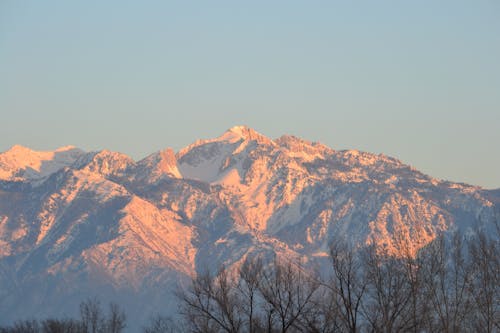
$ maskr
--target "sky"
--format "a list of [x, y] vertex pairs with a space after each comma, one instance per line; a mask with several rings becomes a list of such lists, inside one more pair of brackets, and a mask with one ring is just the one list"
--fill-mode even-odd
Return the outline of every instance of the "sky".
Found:
[[125, 153], [137, 159], [169, 146], [177, 150], [199, 139], [216, 137], [234, 125], [246, 125], [274, 139], [286, 133], [323, 143], [335, 149], [356, 149], [393, 156], [434, 177], [492, 188], [500, 188], [500, 4], [498, 0], [447, 1], [104, 1], [0, 0], [0, 152], [17, 143], [38, 150], [52, 150], [61, 146], [74, 145], [86, 150], [108, 149]]

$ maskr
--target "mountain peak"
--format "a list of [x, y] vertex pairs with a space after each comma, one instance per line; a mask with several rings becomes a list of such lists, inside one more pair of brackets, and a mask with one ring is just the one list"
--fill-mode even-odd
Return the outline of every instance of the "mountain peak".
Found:
[[17, 144], [14, 145], [6, 151], [3, 153], [24, 153], [33, 152], [33, 150], [27, 147]]
[[56, 149], [55, 152], [64, 152], [72, 150], [78, 150], [80, 149], [72, 145], [66, 145], [68, 146], [63, 146]]
[[232, 127], [219, 137], [218, 136], [217, 141], [228, 141], [232, 143], [236, 142], [240, 140], [254, 140], [261, 143], [270, 143], [271, 141], [270, 139], [251, 128], [247, 126], [242, 125]]
[[130, 166], [134, 165], [135, 161], [132, 158], [125, 154], [120, 152], [112, 151], [105, 149], [104, 150], [97, 152], [92, 159], [92, 163], [96, 164], [100, 168], [104, 168], [108, 170], [108, 172], [101, 170], [105, 174], [110, 172], [114, 173], [118, 170], [123, 170]]
[[194, 149], [204, 145], [221, 143], [226, 144], [235, 144], [246, 141], [247, 142], [251, 141], [255, 141], [259, 143], [268, 144], [274, 144], [271, 139], [259, 133], [253, 129], [247, 126], [241, 125], [232, 127], [224, 132], [223, 134], [218, 137], [209, 139], [203, 139], [195, 141], [194, 143], [180, 150], [177, 154], [177, 160], [180, 160], [185, 155]]
[[32, 180], [44, 178], [62, 168], [70, 165], [76, 161], [85, 152], [72, 146], [68, 146], [62, 147], [54, 151], [36, 151], [20, 145], [14, 145], [7, 151], [0, 154], [0, 179], [7, 180]]
[[63, 146], [58, 148], [53, 151], [43, 151], [35, 150], [25, 146], [17, 144], [15, 144], [10, 148], [6, 151], [4, 153], [19, 155], [20, 154], [29, 154], [33, 153], [40, 154], [48, 154], [65, 152], [72, 151], [81, 151], [80, 149], [72, 145]]
[[138, 162], [139, 165], [142, 169], [142, 175], [148, 176], [152, 182], [164, 176], [165, 175], [169, 175], [178, 178], [182, 177], [181, 176], [177, 168], [177, 160], [174, 151], [170, 148], [166, 148], [150, 155]]
[[236, 134], [245, 135], [245, 133], [252, 132], [256, 132], [253, 129], [245, 125], [236, 125], [238, 126], [234, 126], [228, 129], [227, 132], [231, 132]]

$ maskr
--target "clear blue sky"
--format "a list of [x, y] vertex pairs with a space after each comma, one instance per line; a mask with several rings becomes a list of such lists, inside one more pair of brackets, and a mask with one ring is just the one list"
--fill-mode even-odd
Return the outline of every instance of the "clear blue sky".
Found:
[[34, 1], [0, 0], [0, 152], [17, 143], [41, 150], [72, 144], [87, 150], [108, 149], [124, 152], [137, 159], [165, 147], [180, 148], [199, 138], [215, 137], [234, 125], [245, 124], [273, 138], [287, 133], [327, 144], [335, 149], [357, 149], [394, 156], [435, 177], [480, 185], [490, 188], [500, 187], [500, 0], [440, 1], [160, 1]]

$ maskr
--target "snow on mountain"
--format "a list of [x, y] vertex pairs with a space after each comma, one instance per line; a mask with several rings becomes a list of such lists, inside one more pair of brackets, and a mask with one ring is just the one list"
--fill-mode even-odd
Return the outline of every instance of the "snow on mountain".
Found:
[[273, 141], [245, 126], [237, 126], [230, 129], [218, 138], [207, 140], [201, 140], [180, 151], [177, 155], [179, 171], [183, 178], [194, 179], [210, 183], [224, 182], [225, 179], [230, 183], [239, 182], [241, 179], [241, 164], [238, 169], [233, 167], [237, 157], [253, 149], [257, 145], [275, 145]]
[[162, 178], [170, 178], [168, 177], [180, 178], [182, 177], [179, 170], [178, 170], [176, 157], [174, 151], [168, 147], [167, 149], [157, 152], [148, 156], [142, 160], [138, 162], [138, 169], [136, 173], [138, 178], [146, 182], [151, 182], [157, 181]]
[[75, 162], [74, 168], [84, 170], [90, 173], [96, 173], [106, 177], [123, 177], [130, 167], [135, 166], [135, 161], [131, 158], [124, 154], [120, 153], [105, 150], [97, 152], [89, 153], [82, 156]]
[[236, 126], [216, 138], [198, 141], [175, 154], [171, 149], [160, 150], [137, 162], [123, 154], [107, 151], [86, 153], [73, 147], [66, 147], [53, 152], [36, 152], [18, 145], [0, 155], [0, 299], [1, 324], [22, 316], [64, 313], [91, 294], [119, 301], [132, 314], [131, 318], [138, 323], [160, 307], [174, 314], [176, 307], [172, 292], [197, 272], [223, 264], [228, 267], [237, 266], [246, 256], [258, 253], [270, 257], [300, 258], [304, 262], [320, 260], [326, 255], [330, 241], [340, 236], [359, 244], [374, 243], [398, 256], [398, 242], [405, 241], [416, 251], [434, 239], [438, 233], [456, 229], [490, 228], [500, 215], [499, 193], [467, 185], [436, 180], [393, 158], [354, 150], [336, 151], [322, 144], [311, 142], [292, 136], [284, 136], [273, 140], [245, 126]]
[[54, 151], [35, 151], [19, 145], [15, 145], [7, 151], [0, 154], [0, 180], [23, 181], [31, 181], [43, 178], [51, 174], [64, 167], [69, 166], [79, 158], [85, 152], [72, 146], [62, 147]]

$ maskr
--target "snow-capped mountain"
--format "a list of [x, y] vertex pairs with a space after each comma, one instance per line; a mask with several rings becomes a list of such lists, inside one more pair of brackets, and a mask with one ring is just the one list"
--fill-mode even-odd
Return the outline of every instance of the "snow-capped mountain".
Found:
[[92, 294], [121, 303], [136, 323], [155, 312], [174, 312], [177, 306], [173, 291], [198, 272], [221, 265], [236, 265], [250, 254], [276, 255], [302, 259], [306, 262], [321, 260], [327, 255], [329, 243], [336, 237], [343, 237], [360, 244], [374, 243], [398, 255], [394, 236], [403, 237], [416, 251], [434, 239], [439, 232], [457, 229], [491, 228], [500, 215], [500, 193], [473, 186], [436, 180], [393, 158], [354, 150], [340, 151], [292, 136], [284, 136], [273, 140], [247, 127], [239, 126], [230, 129], [217, 138], [198, 141], [176, 153], [168, 148], [136, 162], [124, 154], [109, 151], [87, 152], [69, 146], [50, 152], [37, 152], [18, 145], [0, 155], [0, 325], [21, 317], [70, 314], [77, 311], [77, 304]]
[[0, 155], [0, 180], [21, 181], [31, 181], [43, 178], [53, 173], [66, 166], [69, 166], [85, 152], [72, 146], [61, 147], [55, 151], [45, 152], [47, 151], [34, 151], [28, 148], [19, 145], [15, 145], [10, 149]]

